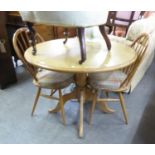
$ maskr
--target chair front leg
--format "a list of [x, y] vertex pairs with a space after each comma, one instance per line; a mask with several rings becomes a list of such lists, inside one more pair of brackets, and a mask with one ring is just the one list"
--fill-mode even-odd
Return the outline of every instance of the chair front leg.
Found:
[[97, 91], [94, 91], [93, 98], [92, 106], [90, 111], [89, 118], [89, 123], [91, 126], [92, 122], [92, 116], [94, 112], [97, 100]]
[[80, 95], [80, 114], [79, 127], [79, 137], [82, 138], [83, 136], [83, 107], [85, 100], [85, 94], [84, 90], [81, 90]]
[[122, 109], [125, 120], [125, 123], [128, 124], [128, 118], [126, 110], [126, 108], [124, 100], [122, 93], [119, 93], [120, 104], [121, 104]]
[[39, 87], [38, 87], [35, 100], [33, 106], [31, 114], [33, 116], [36, 106], [38, 102], [39, 97], [41, 92], [41, 88]]
[[61, 114], [64, 126], [65, 124], [66, 126], [66, 120], [64, 108], [64, 103], [62, 95], [61, 89], [59, 89], [59, 100], [61, 108]]

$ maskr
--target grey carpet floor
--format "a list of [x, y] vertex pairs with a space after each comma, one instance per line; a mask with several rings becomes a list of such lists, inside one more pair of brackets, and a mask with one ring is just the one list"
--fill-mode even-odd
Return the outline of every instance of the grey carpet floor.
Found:
[[[37, 108], [33, 117], [30, 116], [33, 100], [34, 102], [35, 92], [36, 90], [32, 83], [32, 80], [28, 73], [25, 71], [23, 67], [19, 67], [16, 69], [18, 78], [18, 83], [11, 86], [6, 89], [0, 91], [0, 143], [32, 143], [40, 143], [44, 144], [51, 143], [63, 143], [61, 144], [70, 143], [68, 144], [77, 143], [91, 143], [110, 144], [143, 143], [155, 143], [155, 83], [155, 63], [153, 63], [147, 72], [142, 80], [136, 88], [131, 94], [125, 94], [125, 99], [128, 113], [129, 117], [129, 124], [125, 125], [121, 109], [119, 104], [111, 103], [110, 106], [116, 110], [116, 112], [112, 114], [103, 114], [100, 110], [96, 109], [94, 113], [94, 119], [92, 127], [88, 125], [88, 112], [90, 107], [89, 103], [85, 104], [84, 111], [84, 136], [82, 139], [78, 138], [77, 128], [78, 124], [79, 113], [79, 105], [77, 102], [73, 101], [68, 102], [65, 106], [65, 109], [67, 121], [67, 125], [65, 127], [62, 123], [61, 119], [60, 114], [49, 114], [47, 109], [54, 107], [57, 103], [56, 101], [50, 100], [44, 98], [40, 98]], [[45, 89], [44, 92], [49, 93]], [[69, 90], [63, 90], [65, 92]]]

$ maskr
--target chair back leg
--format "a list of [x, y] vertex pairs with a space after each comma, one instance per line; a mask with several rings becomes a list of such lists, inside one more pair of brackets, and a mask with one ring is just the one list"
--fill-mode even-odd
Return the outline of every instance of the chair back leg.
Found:
[[121, 94], [123, 93], [119, 93], [119, 97], [121, 106], [125, 120], [125, 123], [128, 124], [128, 118], [126, 110], [126, 108], [123, 95]]
[[66, 119], [64, 109], [64, 104], [62, 94], [61, 89], [59, 89], [59, 100], [61, 107], [61, 113], [63, 124], [66, 125]]
[[31, 114], [33, 116], [36, 106], [38, 102], [39, 97], [41, 92], [41, 88], [39, 87], [38, 87], [35, 100], [33, 106]]
[[93, 100], [92, 105], [90, 110], [89, 119], [89, 124], [92, 125], [92, 117], [94, 116], [92, 116], [94, 112], [96, 106], [97, 98], [97, 91], [95, 91], [93, 96]]

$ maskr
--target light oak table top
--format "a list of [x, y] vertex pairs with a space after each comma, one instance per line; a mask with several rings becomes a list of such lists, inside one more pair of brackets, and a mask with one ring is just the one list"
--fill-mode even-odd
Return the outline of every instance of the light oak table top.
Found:
[[86, 46], [87, 58], [85, 62], [81, 65], [77, 62], [80, 58], [80, 49], [79, 42], [77, 37], [73, 38], [68, 39], [67, 43], [63, 44], [64, 39], [60, 39], [43, 42], [36, 45], [37, 50], [37, 54], [36, 55], [32, 55], [32, 49], [31, 47], [26, 50], [25, 55], [26, 60], [30, 63], [36, 66], [50, 70], [65, 72], [86, 73], [101, 72], [110, 71], [123, 68], [135, 61], [137, 56], [134, 50], [128, 46], [121, 43], [113, 42], [111, 42], [112, 46], [112, 47], [109, 53], [106, 48], [105, 41], [102, 39], [90, 40], [86, 40]]

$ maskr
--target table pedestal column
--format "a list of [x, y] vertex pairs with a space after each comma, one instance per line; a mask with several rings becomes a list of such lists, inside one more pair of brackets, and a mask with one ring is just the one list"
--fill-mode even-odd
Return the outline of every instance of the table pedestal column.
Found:
[[[75, 75], [75, 80], [76, 86], [74, 90], [70, 93], [63, 95], [63, 98], [64, 104], [68, 101], [72, 99], [78, 99], [78, 100], [80, 103], [80, 110], [79, 127], [79, 137], [83, 137], [83, 106], [86, 101], [91, 100], [91, 102], [93, 98], [93, 94], [92, 90], [86, 87], [87, 81], [87, 74], [83, 73], [80, 73]], [[114, 110], [110, 109], [106, 103], [102, 103], [101, 110], [106, 113], [112, 113], [113, 111]], [[61, 106], [59, 102], [56, 107], [53, 109], [49, 109], [50, 114], [51, 113], [54, 113], [59, 111], [61, 110]]]

